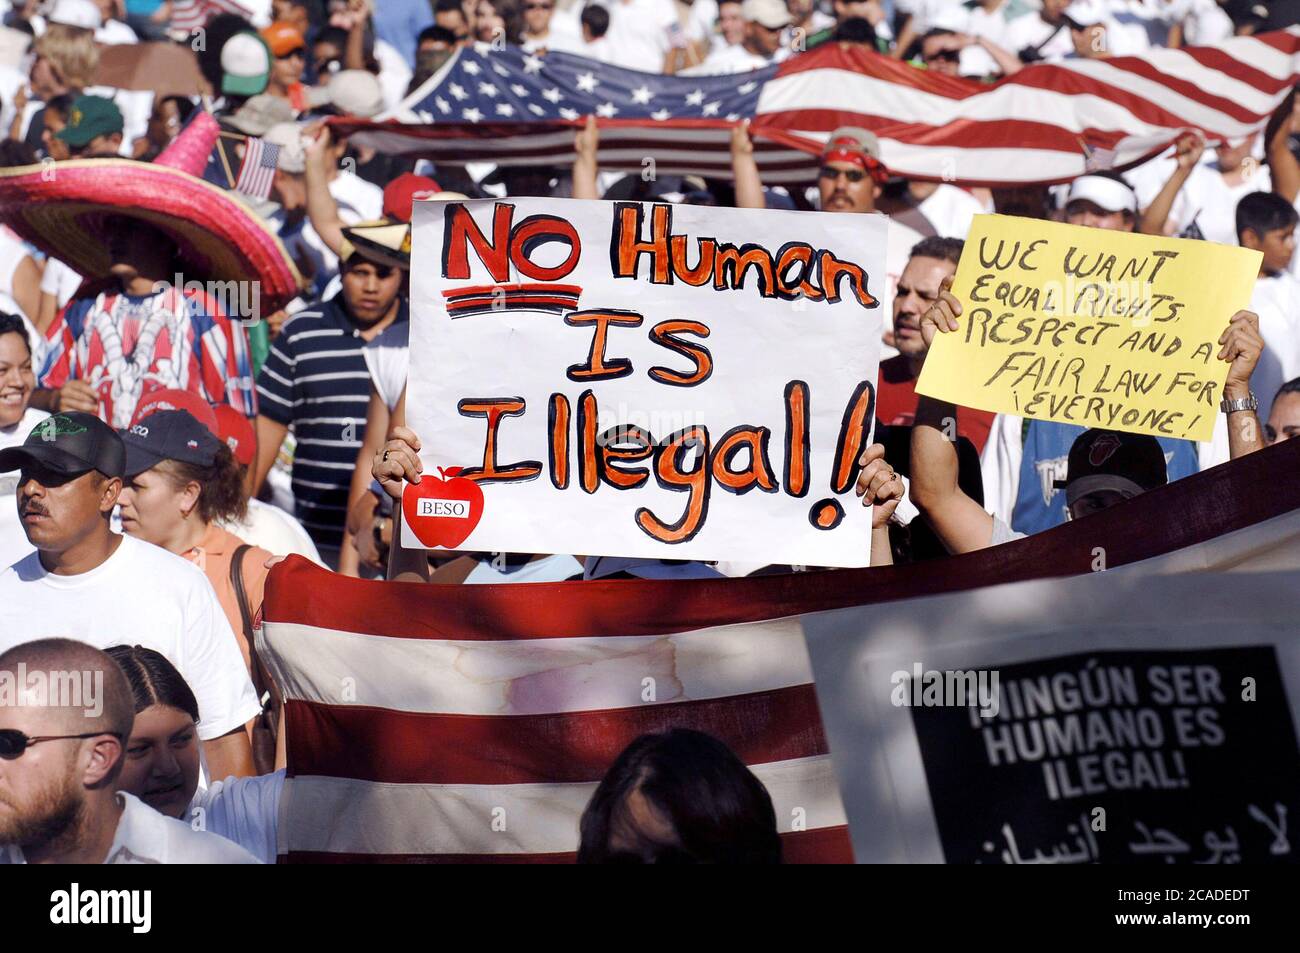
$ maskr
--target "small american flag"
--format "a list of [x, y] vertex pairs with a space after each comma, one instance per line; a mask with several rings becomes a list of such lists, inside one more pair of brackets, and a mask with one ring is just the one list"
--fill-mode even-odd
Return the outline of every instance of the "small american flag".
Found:
[[269, 196], [275, 171], [277, 166], [279, 147], [260, 138], [250, 136], [244, 142], [244, 155], [235, 185], [235, 190], [257, 199], [265, 199]]
[[235, 0], [174, 0], [170, 22], [171, 29], [179, 31], [189, 31], [205, 27], [210, 20], [222, 13], [232, 13], [245, 18], [252, 18], [252, 10]]

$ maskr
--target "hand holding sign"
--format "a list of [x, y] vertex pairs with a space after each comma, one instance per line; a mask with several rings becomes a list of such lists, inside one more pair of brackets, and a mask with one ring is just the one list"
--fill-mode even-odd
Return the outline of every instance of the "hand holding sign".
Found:
[[999, 216], [977, 216], [951, 289], [933, 310], [930, 339], [935, 330], [961, 330], [931, 347], [918, 384], [918, 393], [971, 407], [1098, 428], [1199, 440], [1210, 439], [1228, 369], [1215, 359], [1225, 317], [1247, 303], [1262, 259], [1258, 252], [1211, 243], [1132, 234]]
[[372, 475], [390, 497], [400, 501], [408, 484], [420, 484], [423, 465], [418, 454], [422, 446], [418, 437], [413, 431], [405, 427], [395, 427], [384, 447], [377, 450], [372, 465]]

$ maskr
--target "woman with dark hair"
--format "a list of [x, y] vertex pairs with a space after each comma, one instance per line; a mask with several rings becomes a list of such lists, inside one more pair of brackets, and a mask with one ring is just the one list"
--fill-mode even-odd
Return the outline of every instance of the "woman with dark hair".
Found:
[[781, 862], [781, 848], [773, 805], [764, 786], [724, 743], [702, 732], [678, 728], [637, 738], [618, 757], [601, 782], [581, 818], [578, 863], [694, 863], [773, 864]]
[[478, 0], [475, 9], [474, 35], [477, 41], [485, 43], [496, 44], [506, 43], [514, 45], [521, 45], [524, 24], [521, 4], [516, 0]]
[[265, 863], [275, 863], [278, 807], [285, 780], [285, 770], [254, 777], [230, 777], [198, 790], [201, 748], [197, 736], [198, 704], [192, 691], [175, 667], [159, 652], [144, 647], [119, 645], [104, 650], [123, 670], [133, 694], [136, 714], [117, 785], [159, 812], [238, 843]]
[[126, 479], [119, 498], [123, 532], [187, 558], [206, 573], [238, 639], [245, 663], [251, 667], [251, 622], [261, 605], [270, 552], [249, 545], [223, 527], [222, 523], [242, 521], [246, 513], [243, 473], [230, 448], [215, 436], [215, 414], [201, 400], [183, 392], [168, 392], [174, 402], [156, 402], [157, 408], [183, 406], [188, 409], [162, 409], [138, 418], [121, 434], [126, 445]]

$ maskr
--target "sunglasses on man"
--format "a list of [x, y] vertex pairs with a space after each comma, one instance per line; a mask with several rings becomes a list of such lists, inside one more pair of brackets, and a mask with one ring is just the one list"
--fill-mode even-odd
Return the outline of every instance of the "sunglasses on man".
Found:
[[838, 179], [842, 174], [850, 184], [855, 184], [861, 182], [869, 173], [858, 169], [838, 169], [828, 166], [822, 166], [819, 172], [819, 178], [833, 181]]
[[0, 760], [15, 760], [21, 757], [29, 747], [44, 742], [56, 740], [81, 740], [108, 735], [123, 741], [123, 737], [120, 733], [103, 731], [78, 734], [31, 737], [17, 729], [0, 729]]

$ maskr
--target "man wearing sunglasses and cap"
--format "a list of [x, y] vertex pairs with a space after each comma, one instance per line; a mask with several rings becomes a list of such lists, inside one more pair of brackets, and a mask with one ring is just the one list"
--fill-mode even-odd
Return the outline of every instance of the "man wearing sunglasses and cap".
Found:
[[[881, 160], [879, 141], [872, 132], [858, 127], [842, 127], [831, 133], [820, 158], [817, 185], [820, 209], [825, 212], [844, 213], [873, 213], [889, 174]], [[732, 127], [731, 153], [735, 188], [736, 206], [742, 208], [765, 208], [766, 201], [747, 121]], [[906, 264], [911, 250], [923, 238], [918, 232], [891, 218], [888, 222], [888, 240], [885, 282], [876, 292], [881, 299], [886, 313], [890, 313], [894, 289]]]
[[[0, 473], [17, 470], [17, 508], [23, 528], [35, 551], [0, 573], [0, 651], [33, 639], [74, 635], [93, 645], [138, 644], [155, 649], [174, 663], [196, 694], [202, 716], [198, 729], [210, 770], [218, 777], [253, 774], [251, 746], [243, 726], [261, 710], [233, 632], [207, 579], [198, 568], [154, 545], [111, 532], [109, 520], [122, 488], [127, 459], [122, 438], [98, 417], [82, 412], [57, 413], [38, 423], [21, 446], [0, 450]], [[148, 427], [147, 418], [135, 427]]]
[[27, 642], [0, 654], [0, 677], [14, 689], [0, 697], [0, 864], [43, 863], [109, 864], [144, 863], [257, 863], [242, 847], [222, 837], [192, 829], [189, 824], [162, 815], [133, 796], [116, 790], [134, 720], [134, 699], [125, 675], [109, 656], [85, 643], [59, 638]]

